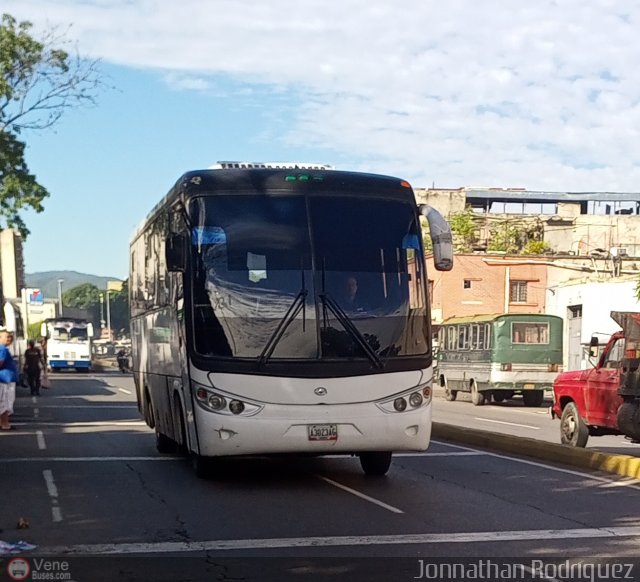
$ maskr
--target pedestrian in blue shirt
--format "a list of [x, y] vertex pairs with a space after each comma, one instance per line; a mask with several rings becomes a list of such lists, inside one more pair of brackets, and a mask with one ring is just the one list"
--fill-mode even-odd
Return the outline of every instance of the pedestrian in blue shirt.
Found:
[[13, 413], [13, 409], [15, 400], [15, 390], [17, 379], [17, 370], [15, 362], [9, 348], [13, 341], [13, 334], [5, 330], [0, 330], [0, 430], [11, 430], [11, 426], [9, 418]]

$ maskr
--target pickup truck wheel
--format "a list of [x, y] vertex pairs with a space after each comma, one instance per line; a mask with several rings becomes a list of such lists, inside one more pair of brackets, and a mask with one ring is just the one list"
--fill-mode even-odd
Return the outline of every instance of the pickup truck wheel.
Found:
[[560, 422], [561, 440], [562, 444], [574, 447], [585, 447], [589, 436], [589, 431], [587, 426], [581, 418], [574, 402], [570, 402], [564, 407]]

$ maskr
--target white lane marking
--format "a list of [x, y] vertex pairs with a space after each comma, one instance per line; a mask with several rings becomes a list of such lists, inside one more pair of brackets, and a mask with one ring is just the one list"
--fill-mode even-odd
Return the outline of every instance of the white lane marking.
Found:
[[62, 513], [60, 507], [56, 506], [52, 507], [52, 519], [54, 522], [58, 522], [62, 521]]
[[474, 419], [479, 421], [495, 423], [505, 425], [520, 427], [535, 430], [540, 430], [540, 427], [533, 426], [529, 425], [515, 423], [486, 418], [478, 417], [474, 417]]
[[132, 392], [128, 390], [121, 388], [119, 388], [119, 391], [130, 395], [131, 393], [132, 395]]
[[[393, 453], [393, 458], [407, 457], [440, 456], [480, 456], [487, 453], [480, 451], [459, 451], [457, 452], [419, 452]], [[342, 455], [334, 454], [322, 455], [322, 458], [327, 459], [350, 459], [349, 455], [345, 454]]]
[[[602, 477], [598, 475], [576, 471], [542, 463], [537, 462], [486, 451], [483, 451], [485, 455], [520, 463], [538, 467], [545, 469], [577, 476], [581, 478], [594, 480], [610, 485], [614, 483], [618, 486], [623, 487], [640, 490], [640, 486], [638, 484], [638, 480], [632, 479], [629, 481], [621, 481], [618, 479]], [[438, 444], [470, 451], [477, 451], [477, 449], [467, 447], [439, 441], [431, 441]]]
[[52, 471], [49, 469], [45, 469], [47, 470], [43, 470], [43, 475], [47, 488], [48, 493], [51, 499], [52, 509], [51, 507], [52, 515], [52, 519], [54, 522], [58, 522], [62, 521], [62, 512], [59, 506], [58, 497], [58, 491], [54, 480]]
[[39, 430], [37, 431], [36, 432], [36, 436], [38, 447], [40, 450], [44, 450], [47, 448], [43, 432]]
[[128, 457], [41, 457], [5, 458], [0, 458], [0, 464], [9, 463], [42, 462], [98, 462], [102, 461], [107, 462], [152, 461], [184, 461], [184, 457], [163, 457], [132, 456]]
[[36, 424], [40, 426], [75, 427], [80, 427], [84, 426], [88, 427], [93, 426], [146, 426], [145, 421], [139, 420], [141, 421], [89, 421], [67, 422], [48, 422], [26, 423], [13, 423], [17, 426], [25, 426], [28, 424]]
[[393, 506], [387, 504], [379, 500], [369, 496], [349, 487], [323, 476], [315, 473], [314, 476], [332, 485], [369, 502], [395, 513], [399, 514], [403, 514], [403, 511]]
[[37, 404], [37, 397], [34, 395], [31, 400], [33, 401], [31, 402], [35, 404], [36, 402]]
[[34, 408], [33, 411], [33, 415], [36, 420], [39, 416], [39, 408]]
[[52, 471], [48, 469], [43, 470], [43, 474], [46, 484], [49, 495], [52, 499], [58, 499], [58, 493], [57, 488], [54, 481]]
[[134, 403], [130, 404], [120, 404], [116, 405], [112, 404], [105, 404], [97, 403], [93, 405], [62, 405], [48, 404], [40, 405], [40, 408], [55, 409], [90, 409], [94, 410], [99, 408], [100, 409], [128, 409], [137, 408], [137, 404]]
[[86, 544], [64, 546], [38, 547], [38, 553], [51, 555], [114, 554], [220, 551], [258, 549], [360, 546], [419, 544], [470, 543], [502, 542], [507, 541], [558, 540], [640, 537], [640, 526], [621, 526], [609, 528], [591, 528], [556, 530], [499, 531], [450, 533], [441, 533], [365, 536], [344, 536], [287, 538], [220, 540], [181, 542]]

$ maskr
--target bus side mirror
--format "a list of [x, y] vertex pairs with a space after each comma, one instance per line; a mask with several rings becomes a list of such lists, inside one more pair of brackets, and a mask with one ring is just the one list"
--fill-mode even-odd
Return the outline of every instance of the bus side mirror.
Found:
[[43, 322], [41, 325], [40, 330], [40, 335], [45, 338], [48, 338], [47, 325], [47, 324]]
[[187, 256], [187, 250], [185, 236], [182, 234], [174, 233], [167, 236], [165, 247], [165, 256], [168, 272], [183, 272], [186, 270]]
[[453, 242], [451, 230], [449, 225], [442, 215], [432, 207], [426, 204], [419, 205], [419, 213], [427, 218], [433, 250], [434, 263], [436, 270], [443, 271], [450, 271], [453, 267]]
[[597, 337], [596, 336], [592, 336], [590, 340], [589, 349], [589, 356], [590, 358], [594, 358], [598, 355], [599, 341]]

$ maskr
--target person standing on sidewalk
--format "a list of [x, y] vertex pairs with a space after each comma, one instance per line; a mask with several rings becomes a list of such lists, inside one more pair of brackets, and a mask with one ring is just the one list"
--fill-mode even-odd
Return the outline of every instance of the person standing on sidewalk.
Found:
[[42, 352], [35, 346], [35, 340], [28, 340], [28, 347], [24, 354], [25, 364], [24, 370], [27, 378], [31, 393], [31, 395], [40, 396], [41, 378], [44, 367]]
[[0, 330], [0, 430], [11, 430], [11, 426], [9, 418], [13, 413], [13, 409], [15, 400], [15, 390], [17, 379], [17, 371], [15, 362], [11, 353], [9, 347], [13, 341], [13, 335], [5, 329]]

